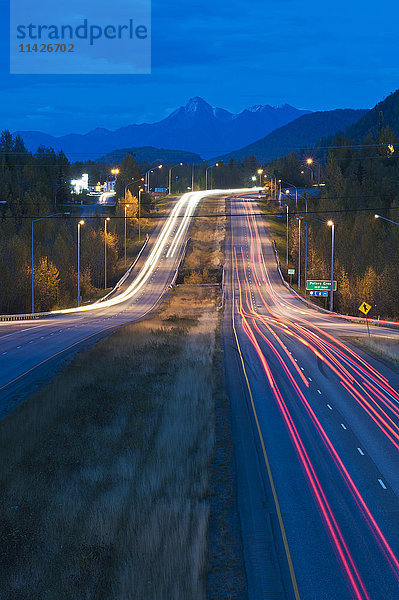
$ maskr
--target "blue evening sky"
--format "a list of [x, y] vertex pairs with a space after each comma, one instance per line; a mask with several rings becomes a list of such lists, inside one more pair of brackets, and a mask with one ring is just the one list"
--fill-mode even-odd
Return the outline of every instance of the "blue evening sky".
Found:
[[[132, 123], [159, 120], [193, 96], [201, 96], [211, 104], [236, 112], [254, 104], [281, 104], [286, 102], [300, 108], [319, 110], [341, 107], [368, 108], [399, 87], [399, 2], [392, 0], [377, 3], [370, 0], [337, 0], [330, 2], [319, 0], [265, 0], [248, 2], [244, 0], [219, 1], [211, 0], [152, 0], [152, 75], [9, 75], [8, 1], [0, 0], [2, 9], [0, 45], [0, 128], [40, 130], [56, 135], [72, 132], [86, 132], [95, 127], [115, 128]], [[118, 6], [125, 15], [127, 0], [107, 2], [98, 0], [99, 10], [118, 15]]]

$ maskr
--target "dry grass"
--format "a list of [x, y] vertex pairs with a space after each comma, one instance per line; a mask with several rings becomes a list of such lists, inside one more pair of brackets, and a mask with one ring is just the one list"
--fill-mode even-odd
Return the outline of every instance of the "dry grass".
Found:
[[368, 336], [358, 337], [346, 337], [347, 340], [355, 344], [376, 355], [378, 357], [390, 361], [399, 366], [399, 339], [386, 336], [373, 336], [371, 332], [370, 339]]
[[182, 286], [173, 296], [157, 317], [125, 328], [78, 358], [48, 386], [38, 393], [0, 424], [0, 523], [2, 543], [0, 553], [0, 598], [5, 600], [152, 599], [203, 599], [206, 593], [206, 579], [209, 469], [214, 449], [214, 398], [215, 376], [213, 362], [217, 316], [213, 291], [208, 289], [186, 289]]
[[203, 200], [200, 205], [193, 225], [190, 232], [191, 239], [186, 259], [183, 267], [188, 270], [201, 271], [204, 269], [217, 269], [224, 261], [224, 242], [226, 233], [227, 221], [224, 199], [211, 197]]

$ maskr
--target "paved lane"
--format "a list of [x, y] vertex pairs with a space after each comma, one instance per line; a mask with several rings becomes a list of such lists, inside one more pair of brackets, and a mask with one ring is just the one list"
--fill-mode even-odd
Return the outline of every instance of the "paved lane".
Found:
[[[251, 598], [299, 598], [309, 600], [345, 599], [374, 600], [399, 597], [399, 468], [399, 376], [377, 360], [348, 346], [339, 336], [364, 332], [364, 324], [351, 323], [308, 307], [283, 286], [277, 271], [270, 238], [262, 220], [255, 215], [254, 202], [244, 196], [231, 199], [231, 236], [228, 244], [227, 301], [224, 323], [225, 367], [233, 408], [233, 427], [237, 442], [239, 494], [245, 554]], [[398, 330], [384, 330], [385, 335], [399, 336]]]

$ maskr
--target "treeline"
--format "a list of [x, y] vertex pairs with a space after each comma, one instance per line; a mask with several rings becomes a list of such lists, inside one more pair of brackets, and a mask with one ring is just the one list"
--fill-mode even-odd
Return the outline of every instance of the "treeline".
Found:
[[[0, 134], [0, 246], [0, 314], [31, 312], [31, 241], [32, 221], [56, 213], [70, 212], [70, 215], [60, 215], [38, 221], [34, 224], [34, 279], [35, 311], [44, 311], [59, 307], [70, 306], [76, 304], [77, 280], [77, 224], [81, 217], [81, 208], [70, 206], [72, 199], [68, 183], [71, 177], [91, 170], [99, 179], [104, 177], [105, 167], [90, 163], [70, 164], [64, 154], [42, 147], [34, 154], [27, 151], [21, 138], [12, 136], [7, 130]], [[104, 283], [104, 215], [96, 214], [94, 210], [81, 229], [81, 266], [80, 279], [83, 301], [100, 296]], [[115, 284], [124, 269], [124, 184], [141, 177], [133, 157], [127, 156], [121, 164], [117, 190], [120, 201], [108, 225], [107, 244], [107, 275], [108, 285]], [[128, 192], [129, 207], [127, 211], [128, 245], [128, 256], [132, 256], [137, 250], [137, 187]], [[142, 194], [142, 217], [146, 216], [152, 209], [151, 198]]]
[[[370, 135], [364, 140], [363, 147], [355, 148], [351, 139], [336, 137], [329, 152], [327, 164], [321, 166], [322, 177], [326, 184], [317, 195], [307, 194], [308, 218], [302, 219], [302, 274], [304, 270], [305, 250], [305, 220], [308, 224], [308, 279], [329, 279], [330, 272], [331, 228], [313, 219], [325, 221], [332, 219], [335, 224], [335, 239], [334, 270], [338, 285], [335, 300], [336, 309], [345, 314], [360, 315], [358, 308], [364, 300], [373, 306], [369, 316], [399, 319], [399, 226], [374, 217], [375, 213], [394, 221], [399, 221], [399, 158], [394, 148], [395, 135], [387, 126], [376, 139]], [[298, 182], [304, 164], [304, 157], [292, 154], [268, 166], [280, 176]], [[298, 222], [293, 218], [290, 223], [291, 234], [290, 239], [291, 259], [294, 264], [298, 264]], [[306, 217], [305, 204], [301, 201], [296, 215]]]

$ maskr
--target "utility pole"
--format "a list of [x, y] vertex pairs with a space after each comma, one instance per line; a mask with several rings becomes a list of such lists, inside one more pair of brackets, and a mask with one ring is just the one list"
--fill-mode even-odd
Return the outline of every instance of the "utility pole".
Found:
[[301, 221], [302, 217], [298, 217], [298, 226], [299, 224], [298, 233], [298, 289], [300, 289], [301, 283]]

